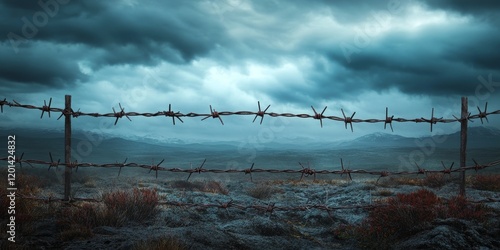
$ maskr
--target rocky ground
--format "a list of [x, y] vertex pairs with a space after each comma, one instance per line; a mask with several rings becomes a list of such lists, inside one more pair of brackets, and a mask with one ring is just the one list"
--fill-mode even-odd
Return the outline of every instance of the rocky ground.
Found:
[[[164, 201], [187, 204], [225, 204], [229, 203], [247, 208], [196, 207], [163, 205], [160, 212], [155, 219], [140, 223], [134, 222], [121, 227], [95, 227], [92, 238], [61, 242], [57, 235], [59, 230], [54, 218], [47, 218], [34, 223], [34, 233], [23, 238], [23, 244], [32, 249], [131, 249], [138, 241], [170, 236], [187, 249], [358, 249], [354, 239], [347, 237], [341, 237], [333, 231], [341, 225], [360, 223], [367, 214], [366, 210], [360, 208], [350, 209], [340, 209], [329, 212], [313, 207], [337, 207], [370, 205], [399, 193], [407, 193], [415, 191], [423, 187], [404, 185], [393, 185], [390, 181], [382, 180], [377, 184], [373, 178], [350, 181], [344, 178], [333, 180], [319, 179], [315, 183], [310, 176], [301, 181], [289, 175], [274, 176], [274, 180], [253, 175], [254, 182], [249, 181], [249, 176], [227, 179], [205, 178], [201, 175], [193, 175], [189, 181], [180, 181], [180, 176], [165, 178], [122, 176], [118, 178], [104, 175], [89, 178], [82, 173], [80, 177], [75, 176], [73, 188], [76, 197], [99, 197], [103, 192], [134, 187], [145, 188], [156, 188]], [[500, 220], [498, 216], [492, 218], [486, 225], [457, 219], [437, 220], [419, 233], [400, 242], [394, 242], [395, 249], [500, 249]], [[467, 196], [472, 200], [500, 199], [500, 192], [484, 191], [467, 188]], [[441, 197], [448, 198], [458, 193], [458, 184], [451, 182], [440, 188], [428, 188]], [[256, 208], [264, 207], [268, 208], [273, 205], [277, 208], [303, 207], [302, 211], [261, 210]], [[45, 186], [44, 194], [59, 193], [60, 185]], [[500, 203], [487, 203], [498, 212], [500, 208]], [[207, 183], [217, 183], [205, 188]]]

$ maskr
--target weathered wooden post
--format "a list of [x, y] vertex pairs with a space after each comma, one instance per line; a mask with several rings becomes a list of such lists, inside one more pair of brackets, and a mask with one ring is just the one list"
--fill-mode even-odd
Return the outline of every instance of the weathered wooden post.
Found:
[[65, 95], [65, 165], [66, 163], [65, 172], [64, 197], [65, 200], [69, 201], [71, 192], [71, 175], [72, 171], [71, 164], [71, 111], [71, 95]]
[[[468, 117], [468, 98], [466, 97], [462, 97], [461, 102], [461, 128], [460, 151], [460, 168], [463, 168], [462, 169], [466, 167], [466, 157], [467, 139]], [[461, 172], [460, 189], [460, 196], [465, 196], [465, 170]]]

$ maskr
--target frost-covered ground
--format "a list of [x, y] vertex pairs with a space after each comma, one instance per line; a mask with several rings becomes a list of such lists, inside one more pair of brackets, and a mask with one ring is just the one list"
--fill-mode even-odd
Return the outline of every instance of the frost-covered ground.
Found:
[[[236, 206], [277, 207], [304, 207], [301, 211], [281, 211], [277, 208], [272, 212], [252, 208], [242, 209], [231, 207], [226, 209], [214, 207], [163, 206], [155, 220], [129, 224], [120, 228], [100, 227], [93, 229], [94, 237], [89, 239], [58, 244], [53, 231], [57, 231], [51, 218], [39, 223], [38, 235], [32, 237], [34, 244], [41, 246], [50, 246], [71, 249], [128, 249], [139, 240], [151, 239], [168, 235], [180, 239], [182, 243], [192, 249], [356, 249], [353, 240], [338, 239], [332, 231], [340, 225], [360, 223], [367, 214], [366, 210], [359, 208], [334, 210], [329, 213], [315, 207], [333, 208], [338, 207], [369, 205], [399, 193], [408, 193], [423, 188], [418, 186], [392, 185], [388, 177], [375, 184], [376, 178], [362, 179], [356, 177], [353, 182], [345, 178], [328, 179], [321, 175], [316, 182], [311, 175], [298, 182], [300, 175], [278, 174], [269, 177], [257, 174], [253, 175], [253, 183], [248, 175], [223, 175], [193, 174], [187, 183], [185, 175], [175, 174], [155, 179], [153, 172], [149, 175], [129, 173], [118, 177], [114, 175], [87, 176], [84, 171], [74, 174], [73, 193], [77, 197], [99, 198], [103, 192], [133, 188], [156, 188], [164, 201], [188, 204], [222, 204], [230, 202]], [[500, 199], [500, 193], [467, 188], [467, 197], [473, 200]], [[452, 181], [440, 188], [428, 188], [441, 197], [447, 198], [458, 195], [458, 185]], [[483, 249], [500, 248], [499, 241], [491, 243], [490, 236], [476, 236], [476, 241], [485, 241]], [[215, 182], [221, 184], [212, 188], [211, 192], [195, 190], [193, 186], [206, 184]], [[46, 187], [45, 194], [59, 194], [62, 186], [58, 184]], [[257, 198], [252, 196], [252, 192], [257, 192], [269, 189], [270, 196]], [[458, 235], [450, 225], [447, 232], [435, 232], [438, 235]], [[495, 220], [489, 230], [500, 230], [499, 221]], [[500, 210], [500, 203], [488, 203], [488, 205]], [[450, 243], [439, 249], [454, 249], [454, 245]], [[464, 221], [459, 227], [473, 227]], [[410, 248], [415, 245], [405, 245], [401, 243], [400, 248]], [[464, 233], [463, 239], [475, 238]], [[448, 226], [444, 225], [436, 225], [436, 228]], [[449, 222], [454, 225], [459, 222]], [[421, 238], [429, 237], [423, 234]]]

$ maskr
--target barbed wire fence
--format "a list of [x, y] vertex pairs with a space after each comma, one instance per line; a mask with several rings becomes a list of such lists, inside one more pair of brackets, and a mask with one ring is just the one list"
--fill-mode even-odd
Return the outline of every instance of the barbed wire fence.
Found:
[[258, 111], [224, 111], [218, 112], [209, 105], [210, 113], [198, 113], [192, 112], [186, 113], [176, 112], [172, 110], [172, 106], [170, 103], [168, 111], [159, 111], [154, 113], [148, 112], [125, 112], [125, 108], [119, 104], [120, 110], [118, 112], [112, 107], [113, 113], [94, 113], [82, 112], [79, 110], [57, 108], [51, 107], [52, 98], [50, 98], [49, 103], [45, 101], [43, 106], [38, 106], [21, 104], [14, 100], [10, 102], [5, 99], [0, 101], [1, 112], [3, 113], [3, 107], [5, 106], [21, 108], [38, 110], [42, 111], [40, 118], [42, 118], [46, 112], [50, 118], [50, 112], [61, 113], [58, 118], [59, 119], [63, 116], [71, 116], [76, 119], [81, 116], [100, 117], [111, 117], [115, 118], [115, 126], [119, 120], [124, 117], [131, 121], [130, 117], [135, 117], [139, 116], [146, 117], [171, 117], [174, 126], [176, 119], [182, 123], [182, 118], [189, 118], [204, 117], [200, 120], [205, 120], [210, 117], [219, 119], [222, 125], [225, 125], [221, 117], [234, 115], [245, 116], [254, 116], [253, 123], [259, 116], [261, 125], [265, 116], [274, 117], [301, 118], [310, 118], [319, 120], [321, 128], [325, 119], [345, 123], [345, 129], [349, 125], [353, 132], [353, 123], [384, 123], [384, 130], [388, 124], [393, 132], [392, 122], [406, 123], [410, 122], [419, 123], [429, 123], [432, 132], [434, 123], [446, 123], [461, 122], [465, 119], [469, 121], [480, 119], [482, 124], [484, 120], [488, 121], [488, 116], [500, 114], [500, 110], [487, 112], [488, 103], [485, 104], [484, 112], [477, 106], [479, 112], [473, 115], [469, 112], [466, 117], [459, 118], [455, 116], [452, 118], [434, 117], [434, 108], [431, 109], [431, 118], [395, 118], [394, 115], [390, 116], [389, 115], [387, 106], [385, 118], [381, 119], [369, 118], [371, 119], [360, 119], [354, 118], [356, 112], [352, 112], [351, 116], [346, 116], [342, 108], [341, 111], [344, 117], [332, 116], [325, 116], [326, 106], [320, 114], [311, 106], [313, 114], [304, 114], [282, 113], [267, 112], [271, 105], [268, 105], [266, 109], [262, 110], [259, 102], [257, 103], [258, 107]]
[[[12, 165], [19, 164], [22, 168], [22, 163], [48, 166], [48, 170], [61, 166], [65, 167], [65, 190], [63, 199], [51, 198], [23, 197], [27, 199], [33, 199], [46, 202], [99, 201], [94, 199], [76, 198], [70, 196], [71, 188], [71, 173], [81, 167], [118, 168], [118, 177], [121, 173], [123, 167], [147, 169], [149, 173], [154, 171], [157, 179], [159, 171], [163, 171], [188, 174], [187, 181], [193, 173], [206, 173], [225, 174], [242, 173], [251, 175], [249, 180], [253, 182], [252, 173], [284, 174], [301, 174], [300, 181], [303, 177], [313, 176], [315, 181], [317, 175], [346, 175], [352, 181], [352, 174], [366, 174], [378, 176], [377, 182], [383, 177], [399, 175], [415, 175], [433, 173], [440, 173], [444, 174], [461, 173], [462, 179], [460, 186], [460, 195], [465, 195], [465, 172], [469, 170], [480, 170], [500, 165], [500, 159], [486, 164], [480, 164], [475, 160], [472, 166], [465, 166], [466, 153], [467, 127], [468, 121], [479, 120], [488, 122], [488, 116], [500, 114], [500, 110], [487, 112], [488, 103], [485, 104], [484, 110], [477, 106], [478, 114], [468, 113], [467, 98], [462, 97], [462, 108], [460, 118], [453, 114], [453, 118], [434, 117], [434, 108], [432, 109], [430, 118], [395, 118], [394, 115], [389, 116], [388, 108], [385, 109], [385, 119], [360, 119], [354, 118], [356, 111], [349, 116], [341, 109], [343, 117], [333, 116], [325, 116], [326, 106], [319, 114], [312, 105], [313, 114], [300, 114], [267, 112], [271, 105], [262, 110], [259, 102], [257, 103], [258, 111], [226, 111], [218, 112], [209, 105], [210, 113], [197, 113], [193, 112], [185, 113], [172, 111], [172, 104], [168, 105], [168, 110], [151, 113], [126, 112], [120, 103], [118, 112], [112, 107], [113, 113], [86, 113], [79, 110], [75, 112], [71, 107], [71, 95], [65, 95], [65, 109], [51, 107], [52, 98], [42, 106], [27, 105], [14, 101], [0, 100], [0, 107], [2, 114], [5, 106], [27, 109], [40, 110], [42, 119], [46, 112], [50, 118], [51, 112], [60, 113], [58, 120], [65, 116], [65, 162], [54, 161], [50, 152], [50, 161], [38, 160], [22, 160], [24, 154], [19, 157], [9, 158], [0, 158], [0, 160], [7, 161]], [[77, 118], [81, 116], [116, 118], [114, 124], [124, 117], [131, 121], [131, 117], [166, 117], [172, 119], [172, 124], [176, 126], [176, 121], [184, 122], [181, 118], [189, 118], [202, 117], [202, 121], [209, 118], [218, 119], [223, 126], [224, 124], [222, 117], [231, 115], [248, 116], [254, 116], [253, 122], [260, 117], [260, 125], [265, 117], [307, 118], [319, 120], [321, 128], [325, 119], [344, 123], [346, 129], [353, 131], [353, 123], [383, 123], [385, 129], [389, 126], [393, 132], [393, 122], [403, 123], [407, 122], [422, 123], [429, 123], [431, 132], [434, 124], [460, 122], [461, 129], [460, 167], [453, 169], [454, 162], [448, 167], [442, 162], [443, 170], [427, 170], [416, 165], [417, 171], [376, 171], [360, 169], [352, 170], [344, 167], [343, 160], [340, 158], [340, 166], [335, 170], [316, 170], [299, 162], [301, 169], [266, 169], [254, 168], [254, 163], [248, 169], [203, 169], [206, 160], [198, 167], [194, 169], [166, 168], [161, 166], [163, 160], [156, 164], [127, 163], [127, 159], [122, 163], [114, 163], [100, 164], [71, 162], [71, 118]], [[199, 204], [164, 201], [163, 205], [186, 207], [197, 207], [206, 208], [213, 207], [226, 209], [231, 207], [244, 210], [251, 209], [272, 213], [274, 211], [302, 211], [310, 209], [317, 209], [329, 212], [334, 210], [359, 208], [370, 209], [379, 205], [369, 205], [330, 207], [325, 205], [314, 205], [290, 207], [275, 206], [273, 202], [267, 206], [255, 205], [248, 206], [235, 204], [231, 201], [217, 204]], [[492, 198], [480, 201], [472, 201], [481, 203], [486, 202], [500, 202]]]

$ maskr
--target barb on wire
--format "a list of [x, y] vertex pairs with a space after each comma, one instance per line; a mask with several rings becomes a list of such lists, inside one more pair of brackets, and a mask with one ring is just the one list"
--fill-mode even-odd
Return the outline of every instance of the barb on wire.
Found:
[[344, 113], [343, 109], [341, 109], [344, 119], [345, 127], [347, 130], [347, 124], [349, 124], [352, 132], [353, 132], [353, 126], [352, 124], [354, 115], [357, 113], [355, 111], [350, 117], [346, 117], [345, 113]]
[[61, 111], [61, 115], [59, 116], [57, 120], [58, 120], [63, 116], [68, 116], [72, 115], [74, 117], [78, 117], [76, 116], [75, 115], [75, 111], [74, 113], [73, 109], [66, 109], [65, 107], [65, 109]]
[[71, 110], [72, 112], [72, 117], [75, 118], [80, 117], [78, 116], [82, 115], [82, 111], [81, 113], [79, 108], [77, 111], [78, 112], [73, 112], [73, 110]]
[[390, 172], [386, 171], [382, 171], [381, 173], [380, 171], [380, 175], [376, 182], [377, 184], [378, 182], [381, 178], [386, 177], [390, 175]]
[[212, 119], [218, 118], [223, 126], [224, 124], [222, 120], [219, 113], [214, 109], [213, 110], [211, 104], [210, 106], [210, 110], [211, 114], [202, 119], [202, 121], [210, 117], [214, 118]]
[[71, 109], [63, 109], [65, 110], [61, 111], [61, 115], [56, 119], [59, 120], [62, 116], [66, 116], [73, 115], [73, 117], [75, 117], [74, 113], [76, 113]]
[[260, 123], [261, 125], [264, 117], [264, 116], [271, 105], [268, 105], [263, 111], [261, 110], [260, 101], [258, 101], [258, 106], [259, 110], [256, 114], [253, 121], [254, 123], [256, 119], [259, 115], [261, 118], [261, 119]]
[[487, 112], [488, 102], [486, 102], [484, 111], [483, 113], [479, 107], [478, 105], [477, 108], [479, 112], [478, 116], [480, 119], [482, 124], [484, 124], [483, 122], [483, 118], [489, 123], [487, 116], [488, 114]]
[[156, 174], [156, 180], [158, 177], [158, 170], [161, 168], [159, 167], [164, 161], [164, 159], [161, 160], [163, 161], [161, 161], [156, 165], [152, 164], [150, 167], [150, 169], [149, 173], [154, 170]]
[[15, 163], [19, 163], [21, 170], [22, 168], [22, 159], [24, 155], [24, 151], [18, 159], [17, 155], [15, 158]]
[[172, 118], [173, 125], [175, 125], [175, 118], [176, 118], [183, 123], [183, 121], [179, 116], [180, 112], [176, 112], [176, 113], [171, 110], [171, 104], [169, 104], [169, 109], [168, 111], [164, 111], [165, 115], [165, 116], [169, 117], [173, 117]]
[[470, 111], [467, 116], [468, 117], [461, 117], [460, 119], [454, 115], [452, 115], [455, 119], [457, 122], [461, 122], [462, 120], [466, 119], [470, 122], [474, 122], [474, 120], [472, 120], [471, 113]]
[[485, 168], [485, 166], [478, 164], [478, 162], [474, 159], [472, 159], [475, 165], [474, 164], [474, 169], [476, 173], [477, 171]]
[[415, 161], [415, 164], [417, 168], [418, 171], [417, 174], [422, 174], [427, 175], [427, 173], [425, 169], [421, 168], [420, 167]]
[[47, 112], [50, 119], [50, 114], [51, 108], [50, 108], [52, 100], [52, 98], [50, 98], [48, 107], [45, 99], [44, 102], [44, 107], [43, 105], [42, 110], [41, 117], [39, 118], [43, 118], [44, 112]]
[[121, 111], [117, 113], [114, 108], [113, 106], [112, 109], [114, 114], [114, 118], [115, 116], [116, 118], [114, 125], [116, 125], [118, 121], [118, 119], [122, 118], [124, 115], [130, 122], [131, 120], [128, 115], [124, 112], [124, 108], [122, 107], [120, 103], [119, 102], [119, 106]]
[[245, 169], [244, 171], [245, 175], [248, 174], [250, 174], [250, 178], [251, 182], [253, 182], [252, 173], [253, 168], [255, 163], [252, 163], [251, 167], [249, 169]]
[[119, 165], [119, 167], [118, 178], [120, 176], [122, 168], [124, 167], [128, 159], [129, 158], [126, 158], [123, 163]]
[[276, 207], [275, 204], [276, 203], [269, 203], [265, 210], [265, 213], [269, 213], [269, 216], [271, 216], [273, 212], [274, 212]]
[[18, 156], [17, 158], [17, 155], [15, 158], [15, 163], [19, 163], [19, 165], [22, 171], [22, 162], [26, 162], [27, 164], [33, 168], [35, 167], [29, 162], [30, 161], [22, 160], [24, 155], [24, 151], [19, 158]]
[[322, 117], [323, 119], [324, 117], [323, 115], [327, 108], [327, 106], [325, 106], [325, 107], [321, 113], [317, 113], [313, 106], [311, 104], [311, 107], [314, 113], [314, 117], [312, 118], [317, 119], [319, 119], [321, 128], [323, 127]]
[[352, 173], [352, 171], [345, 168], [344, 167], [343, 160], [344, 159], [340, 158], [341, 162], [341, 168], [342, 168], [341, 172], [341, 176], [342, 178], [343, 174], [347, 174], [350, 180], [352, 181], [351, 171]]
[[188, 182], [190, 178], [190, 177], [192, 174], [192, 173], [196, 172], [200, 174], [205, 163], [207, 159], [205, 159], [201, 165], [199, 166], [201, 167], [196, 168], [193, 170], [189, 171], [189, 175], [187, 179]]
[[9, 103], [7, 102], [6, 98], [3, 99], [5, 100], [0, 101], [0, 109], [2, 114], [3, 112], [3, 106]]
[[310, 168], [310, 165], [308, 161], [308, 166], [307, 168], [303, 166], [303, 165], [300, 161], [299, 164], [302, 168], [303, 169], [299, 171], [302, 173], [301, 176], [300, 180], [301, 182], [305, 174], [306, 178], [307, 177], [311, 175], [315, 176], [314, 177], [314, 182], [316, 179], [316, 171]]
[[446, 167], [443, 161], [441, 161], [443, 168], [444, 168], [443, 173], [446, 174], [451, 174], [453, 166], [454, 166], [454, 162], [453, 161], [449, 168], [446, 168]]
[[431, 113], [431, 117], [430, 119], [426, 119], [422, 117], [421, 119], [426, 122], [430, 123], [430, 130], [432, 133], [433, 129], [433, 124], [435, 124], [439, 121], [443, 121], [443, 117], [439, 118], [434, 117], [434, 109], [433, 107]]
[[[65, 166], [70, 168], [71, 170], [72, 172], [74, 168], [76, 173], [77, 172], [80, 165], [84, 164], [82, 163], [78, 164], [78, 160], [74, 160], [76, 161], [74, 162], [69, 161], [68, 163], [62, 163], [59, 165], [65, 165]], [[39, 163], [41, 162], [36, 162]]]
[[384, 130], [386, 129], [386, 125], [389, 124], [392, 132], [394, 132], [393, 129], [392, 123], [394, 116], [393, 114], [390, 118], [388, 115], [388, 107], [386, 107], [386, 117], [384, 123]]
[[227, 202], [223, 202], [217, 201], [217, 204], [218, 202], [220, 206], [217, 208], [221, 209], [225, 209], [227, 214], [228, 215], [229, 215], [229, 211], [228, 208], [230, 208], [233, 204], [233, 199], [232, 199]]
[[71, 169], [75, 168], [75, 172], [79, 172], [78, 171], [80, 165], [78, 164], [78, 160], [74, 160], [76, 161], [72, 163], [70, 160], [69, 165], [69, 166]]
[[50, 152], [49, 151], [50, 162], [48, 170], [49, 172], [51, 167], [55, 167], [56, 169], [57, 170], [60, 163], [61, 159], [57, 159], [59, 160], [56, 162], [54, 161], [52, 156]]

